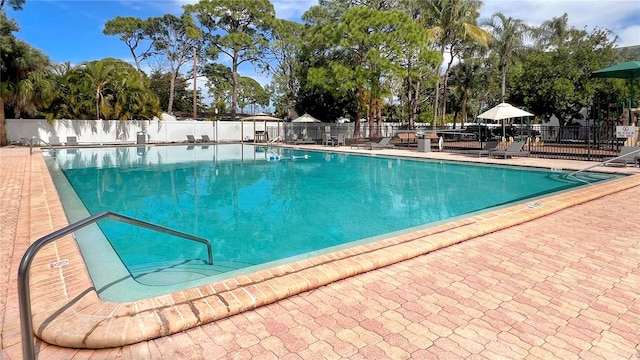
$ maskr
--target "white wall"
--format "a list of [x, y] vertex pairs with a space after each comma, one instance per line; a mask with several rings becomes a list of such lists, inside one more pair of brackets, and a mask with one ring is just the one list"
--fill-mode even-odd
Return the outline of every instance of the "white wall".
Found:
[[[354, 124], [302, 123], [292, 123], [257, 121], [191, 121], [161, 120], [129, 120], [125, 121], [113, 120], [69, 120], [65, 119], [55, 120], [51, 125], [45, 119], [7, 119], [6, 129], [9, 143], [25, 143], [34, 137], [52, 145], [66, 144], [68, 137], [76, 137], [77, 143], [87, 145], [118, 144], [137, 144], [137, 134], [145, 135], [145, 143], [182, 143], [187, 141], [187, 135], [194, 135], [195, 139], [200, 139], [202, 135], [208, 135], [212, 141], [223, 142], [254, 141], [255, 131], [267, 131], [269, 140], [274, 140], [278, 135], [284, 140], [291, 140], [297, 138], [310, 138], [317, 141], [322, 140], [322, 135], [329, 127], [332, 134], [345, 133], [348, 139], [352, 137], [354, 130]], [[389, 136], [395, 133], [398, 124], [392, 123], [384, 123], [381, 130], [383, 136]], [[364, 122], [361, 126], [361, 136], [365, 138], [369, 137], [369, 130], [368, 123]]]
[[202, 135], [208, 135], [212, 141], [228, 142], [244, 140], [253, 141], [255, 131], [268, 131], [271, 139], [277, 135], [280, 126], [280, 133], [284, 134], [283, 123], [269, 122], [220, 121], [205, 121], [131, 120], [127, 121], [109, 120], [56, 120], [52, 125], [42, 119], [7, 119], [6, 129], [9, 143], [17, 143], [27, 141], [33, 137], [38, 138], [52, 145], [63, 144], [67, 142], [67, 137], [75, 136], [79, 144], [137, 144], [137, 134], [146, 133], [146, 143], [164, 143], [185, 142], [188, 135], [194, 135], [195, 139], [200, 139]]

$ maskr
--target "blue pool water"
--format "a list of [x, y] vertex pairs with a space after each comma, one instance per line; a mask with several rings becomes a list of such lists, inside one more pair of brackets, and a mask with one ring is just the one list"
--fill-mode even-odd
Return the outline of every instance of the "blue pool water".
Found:
[[[99, 250], [85, 250], [96, 246], [80, 242], [85, 259], [94, 256], [104, 272], [106, 254], [112, 247], [115, 252], [112, 258], [121, 261], [123, 269], [115, 279], [105, 279], [101, 296], [123, 301], [200, 282], [207, 282], [211, 278], [234, 274], [245, 269], [297, 256], [302, 256], [356, 241], [423, 226], [481, 210], [525, 200], [582, 185], [611, 178], [602, 174], [585, 174], [579, 182], [553, 171], [444, 162], [259, 147], [237, 144], [180, 146], [128, 147], [62, 150], [55, 159], [55, 168], [61, 170], [78, 200], [90, 214], [108, 210], [208, 239], [213, 247], [214, 266], [204, 265], [208, 253], [203, 245], [114, 221], [100, 221], [99, 229], [107, 241]], [[113, 288], [120, 283], [139, 285], [147, 290], [134, 291]], [[92, 278], [103, 278], [89, 265]]]

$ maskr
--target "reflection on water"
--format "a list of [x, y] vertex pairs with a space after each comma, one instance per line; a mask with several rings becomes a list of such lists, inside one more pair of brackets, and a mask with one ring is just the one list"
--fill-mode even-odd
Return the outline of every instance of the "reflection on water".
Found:
[[[206, 146], [201, 145], [78, 149], [74, 152], [62, 150], [57, 158], [58, 164], [90, 213], [108, 210], [206, 238], [212, 242], [215, 261], [258, 264], [445, 219], [486, 208], [581, 185], [546, 171], [529, 171], [508, 168], [317, 152], [234, 144]], [[189, 261], [206, 258], [206, 249], [201, 245], [115, 222], [100, 225], [118, 255], [130, 269], [174, 261]]]

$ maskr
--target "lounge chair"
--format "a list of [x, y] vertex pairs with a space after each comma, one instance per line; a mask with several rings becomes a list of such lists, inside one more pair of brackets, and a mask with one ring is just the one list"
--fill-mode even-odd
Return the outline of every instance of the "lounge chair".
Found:
[[489, 154], [490, 157], [501, 157], [505, 158], [515, 156], [528, 156], [530, 152], [523, 150], [525, 143], [524, 141], [518, 141], [510, 144], [507, 149], [501, 149], [490, 151]]
[[210, 143], [211, 141], [210, 137], [207, 135], [203, 135], [202, 134], [201, 139], [202, 137], [201, 142]]
[[77, 140], [76, 136], [68, 136], [67, 139], [66, 144], [64, 145], [69, 146], [75, 146], [79, 145], [77, 141]]
[[196, 143], [200, 141], [198, 139], [197, 141], [193, 135], [186, 135], [187, 139], [187, 142], [190, 143]]
[[628, 164], [632, 164], [640, 166], [640, 146], [623, 146], [618, 156], [605, 159], [603, 163], [606, 167], [608, 165], [621, 166], [627, 166]]
[[489, 155], [491, 151], [500, 150], [496, 147], [498, 146], [498, 141], [492, 140], [493, 141], [488, 141], [482, 149], [473, 149], [465, 151], [464, 153], [468, 155], [476, 155], [480, 157], [484, 155], [489, 156]]
[[304, 139], [299, 139], [295, 140], [295, 144], [316, 144], [316, 141], [309, 138], [302, 138]]
[[394, 145], [389, 143], [391, 139], [390, 137], [385, 137], [380, 140], [380, 141], [376, 143], [374, 142], [357, 144], [355, 143], [351, 145], [351, 148], [364, 148], [372, 150], [378, 148], [391, 148], [395, 147]]

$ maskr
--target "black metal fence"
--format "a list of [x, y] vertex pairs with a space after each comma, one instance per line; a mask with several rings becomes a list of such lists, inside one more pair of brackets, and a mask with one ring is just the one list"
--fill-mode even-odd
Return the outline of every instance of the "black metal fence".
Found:
[[[433, 150], [438, 150], [438, 141], [433, 138], [443, 137], [443, 151], [452, 152], [463, 152], [470, 149], [480, 149], [488, 140], [495, 140], [507, 142], [514, 141], [526, 141], [525, 150], [529, 151], [531, 157], [558, 159], [581, 160], [597, 161], [606, 158], [616, 156], [627, 139], [616, 137], [616, 127], [612, 125], [590, 126], [568, 126], [564, 127], [535, 125], [519, 127], [515, 126], [499, 127], [468, 126], [464, 128], [439, 127], [435, 129], [428, 127], [419, 127], [413, 130], [408, 130], [396, 125], [391, 125], [387, 123], [374, 130], [378, 137], [392, 137], [392, 143], [399, 147], [405, 147], [409, 149], [418, 149], [417, 142], [421, 137], [432, 137], [431, 143]], [[348, 143], [358, 141], [352, 138], [354, 128], [354, 124], [341, 124], [311, 123], [309, 124], [286, 124], [285, 128], [288, 135], [295, 134], [297, 138], [308, 137], [319, 142], [323, 133], [330, 132], [333, 136], [342, 133], [346, 135]], [[363, 123], [360, 128], [362, 141], [371, 141], [369, 124]]]
[[623, 138], [616, 138], [616, 126], [569, 126], [565, 127], [544, 126], [536, 128], [517, 128], [505, 129], [504, 134], [502, 128], [496, 128], [485, 136], [478, 136], [478, 132], [469, 134], [468, 130], [461, 130], [459, 135], [454, 132], [443, 131], [444, 151], [462, 151], [472, 148], [481, 148], [483, 142], [494, 140], [509, 142], [514, 141], [526, 141], [525, 150], [529, 151], [531, 157], [558, 159], [583, 160], [592, 160], [596, 161], [617, 155], [627, 139]]

